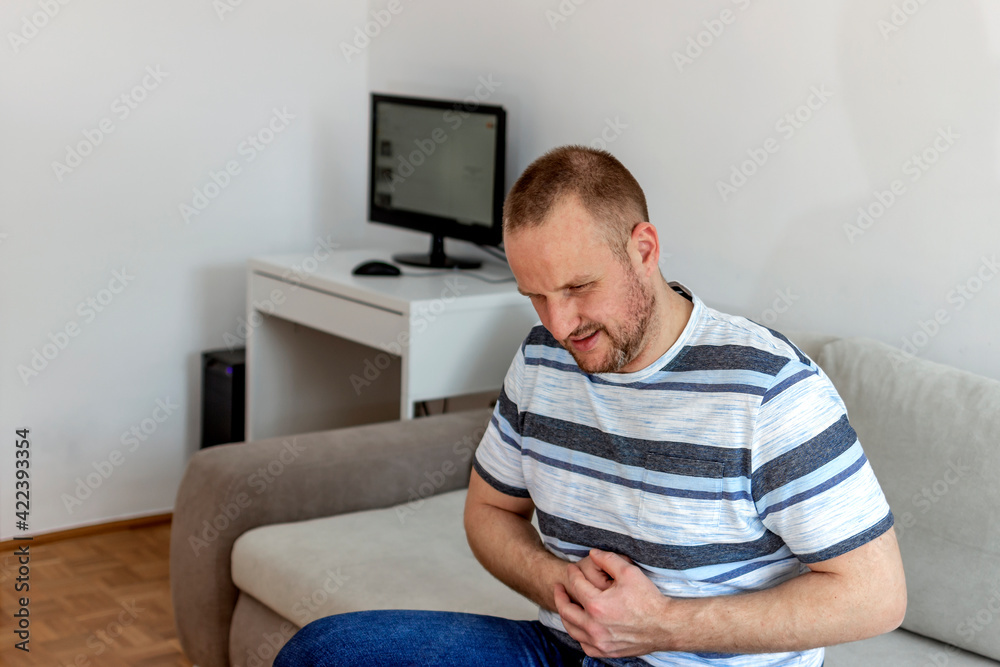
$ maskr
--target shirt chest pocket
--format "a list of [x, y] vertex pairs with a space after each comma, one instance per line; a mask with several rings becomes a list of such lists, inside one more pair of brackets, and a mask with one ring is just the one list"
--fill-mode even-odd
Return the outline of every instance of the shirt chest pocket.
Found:
[[723, 500], [724, 462], [718, 461], [683, 458], [659, 453], [650, 453], [646, 455], [639, 507], [638, 526], [648, 540], [676, 544], [704, 543], [709, 540], [713, 531], [719, 527]]

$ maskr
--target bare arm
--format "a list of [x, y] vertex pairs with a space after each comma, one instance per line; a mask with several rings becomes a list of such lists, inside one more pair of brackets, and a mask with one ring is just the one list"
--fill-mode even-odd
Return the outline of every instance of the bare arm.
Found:
[[[723, 644], [733, 651], [756, 652], [784, 650], [800, 650], [864, 639], [893, 630], [903, 621], [907, 598], [903, 568], [894, 531], [889, 530], [878, 538], [841, 556], [808, 565], [811, 571], [771, 589], [732, 598], [708, 598], [693, 606], [686, 615], [690, 625], [686, 630], [686, 643], [692, 645]], [[705, 621], [711, 624], [698, 632], [699, 623]]]
[[554, 588], [556, 583], [565, 584], [567, 580], [567, 562], [556, 557], [545, 549], [534, 527], [530, 522], [534, 509], [531, 499], [511, 497], [498, 491], [485, 482], [473, 468], [465, 506], [464, 521], [468, 541], [475, 556], [485, 568], [506, 585], [548, 610], [555, 611]]
[[590, 557], [616, 581], [604, 592], [589, 585], [585, 576], [568, 565], [570, 585], [565, 591], [557, 585], [555, 594], [559, 612], [569, 632], [591, 656], [615, 657], [641, 655], [656, 651], [704, 651], [746, 653], [794, 651], [858, 640], [890, 631], [901, 623], [906, 607], [905, 580], [894, 532], [890, 530], [876, 539], [841, 556], [809, 565], [811, 571], [768, 590], [739, 595], [704, 598], [676, 599], [663, 596], [641, 570], [619, 556], [605, 552], [592, 552]]

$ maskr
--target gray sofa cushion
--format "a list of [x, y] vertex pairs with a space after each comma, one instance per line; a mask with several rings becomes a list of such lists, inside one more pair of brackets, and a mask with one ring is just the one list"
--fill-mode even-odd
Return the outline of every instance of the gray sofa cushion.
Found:
[[904, 360], [894, 348], [870, 339], [840, 339], [824, 347], [817, 360], [837, 388], [847, 405], [849, 416], [893, 510], [906, 573], [909, 603], [902, 628], [1000, 660], [1000, 382], [920, 359]]
[[865, 665], [879, 665], [883, 667], [911, 666], [916, 667], [996, 667], [997, 662], [979, 655], [962, 651], [953, 646], [948, 646], [902, 629], [861, 641], [827, 647], [824, 667], [857, 667]]
[[529, 620], [537, 619], [537, 607], [496, 580], [478, 563], [467, 544], [463, 524], [463, 512], [466, 490], [462, 489], [391, 508], [367, 511], [299, 522], [263, 526], [246, 532], [235, 542], [232, 553], [233, 582], [242, 590], [299, 626], [331, 614], [370, 609], [422, 609], [472, 612]]
[[[228, 649], [233, 613], [239, 593], [231, 577], [231, 553], [234, 542], [243, 533], [259, 526], [306, 520], [404, 503], [412, 492], [449, 491], [467, 486], [473, 449], [480, 440], [492, 411], [484, 409], [396, 422], [388, 422], [250, 442], [219, 445], [198, 451], [189, 461], [176, 498], [171, 533], [170, 566], [172, 596], [179, 641], [190, 660], [201, 667], [229, 666]], [[252, 637], [247, 640], [256, 646], [261, 639]]]

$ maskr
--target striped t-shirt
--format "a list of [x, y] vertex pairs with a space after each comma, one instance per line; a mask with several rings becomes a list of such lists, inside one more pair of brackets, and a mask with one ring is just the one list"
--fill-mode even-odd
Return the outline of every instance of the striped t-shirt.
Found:
[[[878, 537], [893, 525], [892, 514], [846, 414], [846, 408], [826, 374], [784, 336], [749, 320], [715, 311], [677, 282], [669, 285], [694, 303], [691, 316], [679, 338], [661, 357], [642, 370], [629, 373], [584, 373], [561, 345], [541, 325], [533, 327], [512, 362], [489, 427], [473, 461], [480, 476], [503, 494], [532, 498], [545, 548], [566, 561], [580, 560], [593, 547], [629, 556], [666, 596], [678, 597], [720, 596], [769, 588], [807, 571], [806, 565], [841, 555]], [[752, 655], [658, 652], [639, 659], [607, 660], [612, 664], [748, 666], [775, 665], [821, 666], [823, 648], [802, 652]], [[549, 628], [565, 632], [558, 615], [542, 608], [539, 620]]]

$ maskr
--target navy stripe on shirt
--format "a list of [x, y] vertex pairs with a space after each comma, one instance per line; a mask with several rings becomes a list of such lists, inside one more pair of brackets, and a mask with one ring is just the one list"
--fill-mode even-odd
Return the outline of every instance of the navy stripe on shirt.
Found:
[[813, 365], [809, 358], [801, 352], [801, 350], [784, 335], [777, 331], [751, 320], [749, 320], [767, 330], [771, 335], [789, 345], [794, 351], [800, 361], [804, 364], [811, 366]]
[[867, 530], [862, 531], [841, 543], [817, 552], [805, 554], [796, 554], [799, 560], [805, 563], [821, 562], [849, 552], [873, 540], [889, 530], [894, 525], [894, 516], [890, 510], [881, 521]]
[[[506, 387], [502, 387], [498, 397], [496, 409], [499, 414], [519, 436], [523, 433], [520, 415], [518, 408], [510, 398], [506, 392]], [[521, 448], [517, 447], [518, 451]]]
[[647, 461], [648, 455], [654, 453], [666, 455], [673, 459], [685, 459], [723, 464], [726, 477], [748, 475], [750, 468], [750, 450], [743, 448], [731, 448], [661, 440], [648, 440], [623, 436], [603, 431], [596, 428], [534, 413], [523, 413], [524, 432], [539, 440], [550, 444], [630, 466], [643, 467], [652, 464], [651, 470], [699, 477], [703, 470], [693, 468], [694, 464], [688, 467], [678, 466], [659, 457], [653, 457], [657, 461]]
[[[750, 495], [743, 491], [730, 492], [724, 491], [703, 491], [657, 486], [641, 480], [634, 480], [603, 472], [584, 466], [545, 456], [534, 450], [524, 451], [525, 455], [549, 466], [615, 484], [623, 487], [637, 489], [666, 496], [708, 500], [751, 501]], [[689, 460], [684, 460], [683, 463], [674, 462], [672, 466], [657, 466], [661, 471], [692, 476], [706, 477], [693, 470], [706, 462]], [[651, 471], [657, 468], [646, 467]], [[650, 457], [655, 460], [660, 457]]]
[[681, 372], [711, 370], [745, 370], [757, 372], [772, 376], [776, 376], [784, 366], [789, 363], [789, 359], [750, 346], [738, 345], [697, 345], [682, 348], [677, 357], [663, 368], [663, 372]]
[[478, 459], [473, 458], [473, 466], [477, 473], [489, 484], [499, 491], [507, 495], [520, 498], [530, 498], [530, 494], [526, 489], [522, 489], [507, 485], [497, 479], [482, 467]]
[[766, 530], [759, 539], [747, 542], [680, 546], [646, 541], [619, 533], [579, 523], [552, 515], [536, 508], [540, 528], [543, 534], [571, 544], [579, 544], [627, 556], [638, 562], [660, 569], [684, 570], [723, 563], [740, 562], [768, 556], [777, 552], [786, 546], [779, 536]]
[[818, 371], [806, 369], [794, 374], [775, 385], [764, 394], [761, 403], [762, 405], [777, 397], [785, 390], [803, 380], [814, 375], [818, 375]]
[[804, 442], [795, 448], [776, 457], [756, 470], [752, 476], [752, 491], [755, 503], [768, 493], [786, 484], [797, 480], [822, 467], [848, 450], [857, 440], [856, 431], [850, 426], [846, 413], [836, 422], [814, 437]]

